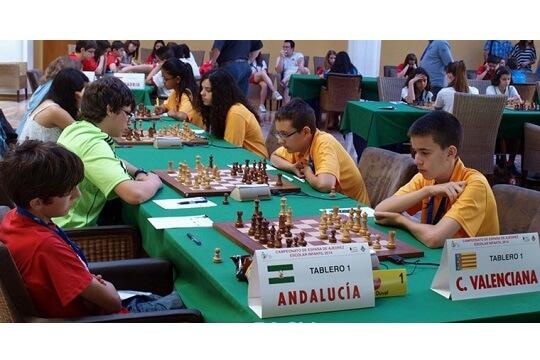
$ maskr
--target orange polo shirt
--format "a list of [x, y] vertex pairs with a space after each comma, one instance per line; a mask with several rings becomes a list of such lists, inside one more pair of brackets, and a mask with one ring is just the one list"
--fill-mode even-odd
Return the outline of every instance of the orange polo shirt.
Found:
[[168, 111], [172, 110], [179, 111], [186, 113], [188, 117], [188, 122], [192, 123], [202, 129], [206, 129], [201, 114], [193, 108], [192, 102], [189, 96], [184, 92], [180, 98], [180, 100], [178, 103], [178, 97], [175, 90], [172, 90], [167, 100], [164, 101], [164, 105]]
[[244, 105], [237, 103], [230, 108], [227, 114], [224, 136], [224, 140], [235, 145], [240, 146], [261, 156], [261, 157], [268, 158], [268, 153], [263, 135], [262, 130], [255, 116]]
[[314, 134], [308, 154], [290, 153], [282, 146], [273, 153], [293, 164], [299, 161], [306, 163], [312, 158], [315, 169], [315, 175], [326, 173], [330, 174], [336, 177], [336, 191], [343, 193], [349, 197], [369, 206], [370, 204], [368, 193], [364, 181], [358, 168], [349, 154], [337, 140], [332, 135], [322, 131], [318, 130]]
[[[452, 203], [447, 200], [444, 217], [451, 218], [460, 224], [461, 228], [453, 237], [456, 238], [499, 235], [499, 223], [496, 202], [491, 188], [485, 176], [475, 169], [466, 168], [461, 160], [458, 158], [449, 182], [454, 182], [465, 181], [466, 185], [463, 191], [457, 199]], [[416, 191], [426, 186], [434, 185], [435, 180], [426, 180], [421, 173], [418, 173], [405, 185], [398, 190], [395, 195], [402, 195]], [[406, 211], [412, 216], [422, 209], [421, 223], [427, 223], [427, 218], [429, 197]], [[434, 200], [433, 211], [433, 217], [437, 211], [442, 201], [442, 195], [437, 195]]]

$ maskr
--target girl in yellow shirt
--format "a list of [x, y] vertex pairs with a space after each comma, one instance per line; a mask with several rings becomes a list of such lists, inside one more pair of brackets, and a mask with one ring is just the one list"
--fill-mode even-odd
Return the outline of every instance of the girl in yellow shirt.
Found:
[[204, 123], [211, 134], [218, 138], [251, 151], [262, 157], [268, 158], [268, 154], [259, 121], [259, 117], [249, 104], [246, 98], [242, 93], [231, 76], [225, 70], [217, 69], [204, 74], [201, 79], [201, 91], [197, 103], [204, 121]]
[[157, 106], [155, 109], [156, 114], [167, 112], [169, 116], [182, 121], [185, 120], [190, 122], [199, 127], [204, 129], [204, 125], [200, 113], [194, 109], [192, 102], [194, 96], [197, 92], [197, 85], [194, 78], [191, 66], [175, 58], [171, 58], [163, 63], [161, 69], [164, 82], [166, 88], [172, 90], [171, 94], [162, 106]]

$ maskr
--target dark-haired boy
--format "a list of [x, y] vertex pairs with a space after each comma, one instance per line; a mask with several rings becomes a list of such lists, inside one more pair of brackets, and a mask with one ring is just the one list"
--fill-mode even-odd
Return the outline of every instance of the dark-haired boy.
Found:
[[118, 72], [120, 69], [120, 64], [122, 56], [125, 52], [124, 45], [121, 41], [113, 41], [111, 45], [111, 51], [107, 52], [106, 66], [106, 70], [112, 72]]
[[64, 228], [71, 228], [95, 225], [106, 201], [118, 197], [129, 204], [139, 204], [151, 198], [163, 184], [157, 175], [136, 168], [116, 156], [114, 137], [120, 137], [123, 131], [128, 125], [129, 117], [135, 106], [133, 95], [127, 86], [119, 79], [115, 77], [104, 77], [90, 84], [86, 87], [81, 103], [81, 116], [79, 120], [64, 129], [57, 142], [79, 156], [85, 165], [85, 176], [80, 185], [81, 197], [66, 216], [54, 219], [55, 223]]
[[83, 67], [82, 71], [95, 71], [97, 68], [97, 64], [94, 57], [95, 52], [97, 48], [96, 42], [93, 40], [77, 40], [75, 47], [75, 52], [70, 53], [68, 56], [74, 60], [78, 60], [82, 63]]
[[476, 72], [476, 80], [490, 80], [494, 77], [496, 72], [499, 67], [501, 62], [500, 58], [494, 55], [489, 55], [484, 65], [480, 66]]
[[332, 188], [366, 205], [370, 204], [368, 194], [362, 177], [352, 158], [338, 141], [330, 134], [321, 131], [316, 128], [316, 120], [314, 111], [305, 101], [295, 98], [279, 109], [275, 116], [275, 135], [281, 147], [276, 150], [271, 156], [272, 164], [280, 169], [292, 172], [299, 177], [305, 178], [312, 187], [321, 192], [329, 192]]
[[[466, 167], [458, 156], [463, 136], [463, 131], [460, 123], [452, 114], [442, 111], [433, 111], [415, 121], [409, 130], [414, 159], [419, 171], [412, 179], [392, 196], [378, 204], [375, 209], [375, 218], [377, 223], [405, 228], [424, 244], [430, 248], [442, 247], [446, 239], [453, 238], [499, 235], [499, 226], [496, 202], [488, 181], [480, 172]], [[411, 216], [422, 210], [421, 224], [400, 213], [407, 211]]]

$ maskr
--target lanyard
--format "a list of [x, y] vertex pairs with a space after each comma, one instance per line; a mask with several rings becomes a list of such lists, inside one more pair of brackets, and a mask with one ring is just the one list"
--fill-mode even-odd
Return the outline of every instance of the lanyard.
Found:
[[440, 203], [438, 208], [434, 220], [433, 217], [434, 197], [431, 197], [428, 204], [427, 223], [431, 225], [438, 223], [444, 214], [445, 209], [446, 205], [446, 197], [443, 197]]
[[44, 226], [49, 229], [53, 231], [64, 240], [88, 267], [88, 263], [83, 251], [76, 243], [71, 240], [63, 230], [53, 223], [50, 224], [54, 226], [52, 227], [50, 226], [41, 219], [31, 213], [27, 210], [21, 207], [17, 207], [17, 212], [21, 215], [31, 219], [38, 224]]

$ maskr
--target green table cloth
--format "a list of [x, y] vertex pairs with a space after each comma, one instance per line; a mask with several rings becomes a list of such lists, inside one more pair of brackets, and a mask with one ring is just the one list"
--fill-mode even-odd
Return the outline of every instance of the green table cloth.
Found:
[[[326, 80], [321, 78], [317, 75], [313, 75], [293, 74], [290, 79], [288, 86], [290, 95], [293, 97], [298, 97], [307, 100], [318, 99], [320, 95], [320, 87], [326, 84]], [[367, 100], [378, 100], [377, 77], [363, 77], [362, 82], [362, 89], [361, 98]]]
[[150, 98], [150, 95], [154, 89], [154, 86], [150, 85], [145, 85], [145, 89], [131, 89], [132, 92], [135, 98], [135, 103], [138, 104], [143, 102], [145, 106], [149, 106], [152, 105]]

